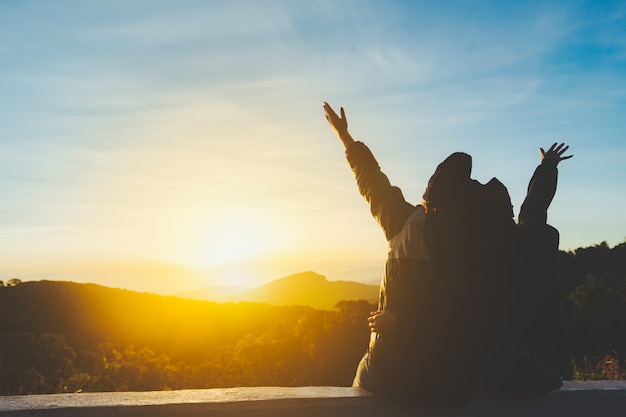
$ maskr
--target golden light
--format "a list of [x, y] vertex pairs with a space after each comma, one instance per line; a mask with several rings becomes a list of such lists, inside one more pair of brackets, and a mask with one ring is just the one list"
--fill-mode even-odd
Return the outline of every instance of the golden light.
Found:
[[209, 213], [203, 213], [201, 219], [191, 226], [189, 244], [184, 246], [188, 248], [186, 254], [181, 254], [184, 264], [198, 268], [211, 268], [271, 253], [280, 244], [279, 240], [282, 233], [277, 229], [277, 223], [272, 220], [272, 216], [265, 211], [251, 207], [230, 207], [215, 208]]

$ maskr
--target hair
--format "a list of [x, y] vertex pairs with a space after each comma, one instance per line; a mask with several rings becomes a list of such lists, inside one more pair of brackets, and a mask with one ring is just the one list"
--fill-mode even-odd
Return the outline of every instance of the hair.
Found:
[[459, 152], [455, 152], [440, 163], [434, 173], [429, 180], [428, 185], [423, 195], [423, 202], [426, 212], [435, 212], [442, 209], [446, 210], [456, 207], [466, 199], [466, 193], [471, 174], [472, 162], [471, 156], [465, 153]]

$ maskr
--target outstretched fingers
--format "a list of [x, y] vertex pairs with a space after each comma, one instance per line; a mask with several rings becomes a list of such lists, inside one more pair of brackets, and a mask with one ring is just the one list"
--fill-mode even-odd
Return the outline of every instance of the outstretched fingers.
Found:
[[[328, 103], [324, 102], [323, 108], [324, 108], [326, 114], [326, 118], [329, 122], [332, 125], [337, 124], [336, 123], [340, 118], [334, 110]], [[343, 110], [343, 108], [341, 108], [342, 117], [345, 117]]]
[[325, 101], [323, 107], [326, 114], [326, 118], [333, 128], [340, 133], [347, 130], [348, 125], [346, 115], [343, 107], [340, 108], [340, 116], [336, 113], [332, 107]]
[[564, 143], [562, 143], [556, 150], [556, 151], [559, 155], [560, 156], [564, 153], [569, 149], [569, 145], [563, 147]]
[[346, 116], [343, 107], [340, 108], [340, 112], [341, 116], [337, 115], [337, 114], [327, 102], [324, 102], [323, 107], [326, 114], [325, 116], [331, 127], [336, 133], [346, 149], [355, 141], [351, 136], [348, 131], [348, 124]]
[[565, 143], [562, 143], [557, 146], [555, 150], [554, 150], [560, 160], [564, 160], [573, 157], [573, 155], [563, 156], [564, 153], [569, 149], [569, 145], [565, 145]]
[[539, 148], [542, 158], [543, 159], [548, 158], [546, 159], [551, 159], [555, 160], [559, 162], [563, 160], [569, 159], [573, 157], [573, 155], [563, 156], [564, 153], [569, 149], [569, 145], [562, 143], [555, 142], [555, 143], [551, 145], [547, 152], [543, 148]]
[[[555, 149], [554, 147], [554, 152], [555, 152], [560, 155], [564, 152], [570, 147], [565, 145], [565, 143], [560, 143]], [[564, 146], [566, 147], [564, 148], [563, 148]]]

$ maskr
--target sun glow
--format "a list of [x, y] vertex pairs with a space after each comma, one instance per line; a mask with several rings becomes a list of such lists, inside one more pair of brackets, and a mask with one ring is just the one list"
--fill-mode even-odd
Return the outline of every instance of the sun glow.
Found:
[[277, 247], [281, 230], [276, 230], [276, 224], [264, 211], [251, 208], [215, 208], [209, 218], [197, 223], [191, 234], [188, 251], [183, 257], [184, 263], [190, 266], [200, 268], [212, 268], [219, 265], [228, 264], [271, 253]]

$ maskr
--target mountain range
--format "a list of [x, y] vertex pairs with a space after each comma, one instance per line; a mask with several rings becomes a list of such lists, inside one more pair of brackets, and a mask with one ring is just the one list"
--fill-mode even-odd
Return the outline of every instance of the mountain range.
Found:
[[270, 282], [257, 288], [227, 287], [207, 287], [197, 290], [173, 294], [178, 297], [219, 302], [243, 302], [241, 301], [264, 303], [280, 306], [285, 305], [307, 305], [319, 309], [332, 310], [339, 301], [346, 300], [365, 300], [375, 304], [378, 298], [379, 286], [366, 284], [350, 281], [328, 281], [324, 276], [311, 271], [307, 271], [290, 275]]

